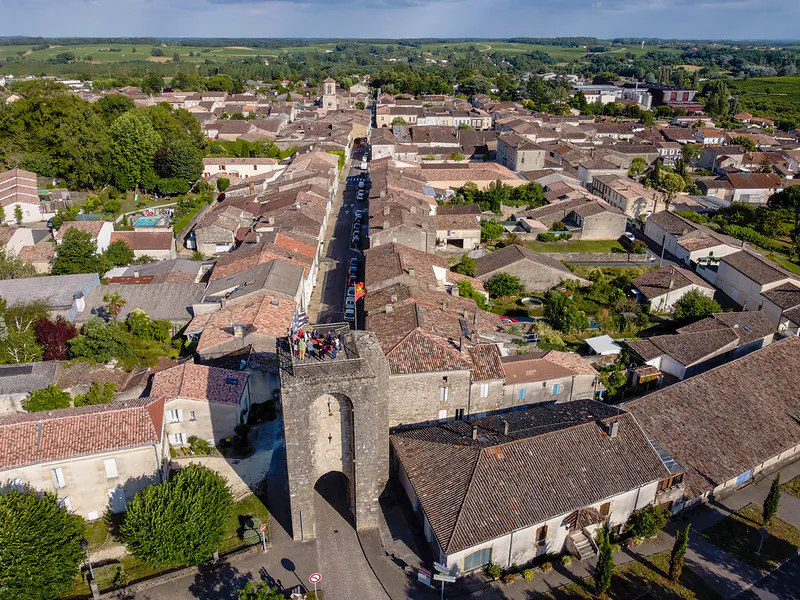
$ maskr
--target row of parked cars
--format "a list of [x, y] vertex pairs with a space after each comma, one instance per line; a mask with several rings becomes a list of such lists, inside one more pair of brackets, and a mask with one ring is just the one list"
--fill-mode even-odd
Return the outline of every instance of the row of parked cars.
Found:
[[357, 280], [359, 265], [359, 260], [356, 256], [349, 259], [348, 267], [346, 291], [344, 307], [344, 320], [352, 323], [355, 319], [356, 302], [355, 297], [355, 288]]

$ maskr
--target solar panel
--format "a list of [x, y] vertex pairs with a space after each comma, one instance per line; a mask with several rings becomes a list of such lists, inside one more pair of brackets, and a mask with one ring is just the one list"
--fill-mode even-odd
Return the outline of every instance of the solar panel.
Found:
[[33, 369], [32, 365], [22, 365], [18, 366], [3, 367], [0, 371], [0, 377], [5, 377], [26, 375], [30, 375]]

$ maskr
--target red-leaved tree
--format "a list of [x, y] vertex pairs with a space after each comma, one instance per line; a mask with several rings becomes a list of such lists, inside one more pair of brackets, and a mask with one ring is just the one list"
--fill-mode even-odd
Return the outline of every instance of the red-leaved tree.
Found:
[[69, 341], [78, 335], [76, 328], [68, 321], [63, 317], [58, 317], [54, 322], [46, 318], [39, 319], [36, 323], [36, 338], [38, 342], [43, 348], [43, 356], [44, 360], [66, 360], [69, 349]]

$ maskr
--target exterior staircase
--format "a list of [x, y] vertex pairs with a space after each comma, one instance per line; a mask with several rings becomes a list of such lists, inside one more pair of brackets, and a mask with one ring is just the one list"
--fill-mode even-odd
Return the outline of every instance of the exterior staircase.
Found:
[[575, 532], [570, 536], [579, 557], [581, 561], [594, 557], [597, 554], [594, 546], [590, 540], [583, 532]]

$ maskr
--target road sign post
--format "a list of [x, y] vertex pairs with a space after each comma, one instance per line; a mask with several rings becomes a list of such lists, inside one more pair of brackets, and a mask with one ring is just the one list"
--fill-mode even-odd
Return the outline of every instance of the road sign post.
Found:
[[309, 582], [313, 584], [314, 588], [314, 592], [315, 600], [319, 599], [318, 598], [317, 593], [317, 583], [321, 581], [322, 577], [320, 573], [313, 573], [309, 578]]
[[[438, 573], [433, 576], [434, 580], [441, 582], [441, 599], [444, 600], [444, 586], [445, 582], [454, 583], [457, 577], [444, 574]], [[436, 569], [437, 567], [437, 571], [441, 565], [437, 566], [435, 562]]]
[[265, 554], [267, 551], [266, 540], [265, 533], [266, 535], [267, 525], [263, 523], [260, 527], [260, 531], [264, 552]]

